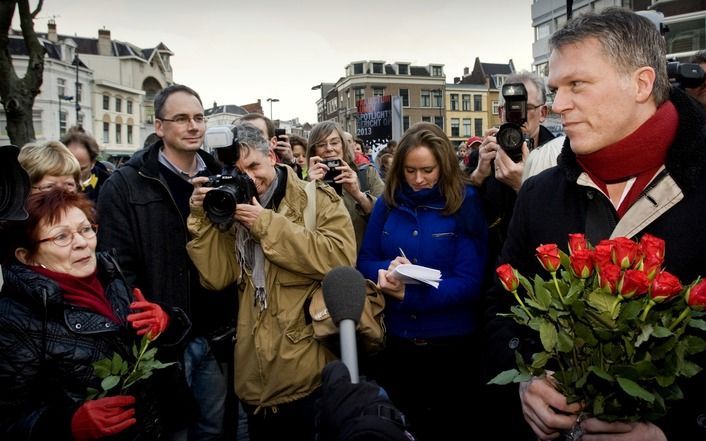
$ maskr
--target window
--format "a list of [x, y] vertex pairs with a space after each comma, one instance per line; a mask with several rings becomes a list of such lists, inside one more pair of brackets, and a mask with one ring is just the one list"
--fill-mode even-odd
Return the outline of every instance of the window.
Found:
[[103, 125], [103, 142], [104, 144], [108, 144], [110, 142], [109, 133], [110, 124], [108, 122], [104, 122]]
[[383, 96], [384, 94], [384, 88], [382, 87], [373, 87], [373, 96]]
[[382, 74], [383, 72], [383, 63], [372, 63], [373, 67], [372, 73], [375, 74]]
[[65, 90], [65, 86], [66, 82], [65, 79], [59, 78], [57, 78], [57, 83], [58, 95], [60, 98], [66, 95]]
[[355, 99], [356, 103], [360, 100], [364, 99], [365, 97], [365, 89], [363, 88], [356, 88], [354, 94]]
[[103, 95], [103, 110], [109, 110], [109, 105], [110, 97], [107, 95]]
[[409, 65], [405, 64], [399, 64], [398, 67], [398, 74], [403, 75], [408, 75], [409, 73]]
[[127, 108], [127, 112], [128, 114], [132, 114], [133, 111], [132, 107], [133, 103], [131, 100], [127, 100], [126, 103]]
[[64, 135], [66, 133], [67, 129], [67, 112], [62, 110], [59, 114], [59, 131], [60, 135]]
[[494, 79], [495, 79], [496, 86], [499, 90], [501, 88], [504, 83], [506, 79], [506, 75], [496, 75]]
[[442, 94], [440, 89], [434, 89], [433, 91], [432, 89], [434, 107], [438, 107], [441, 108], [442, 106]]
[[116, 138], [116, 144], [120, 144], [122, 143], [121, 136], [121, 132], [122, 124], [116, 123], [116, 134], [115, 132]]
[[442, 129], [443, 129], [443, 117], [439, 116], [435, 116], [434, 119], [434, 123], [439, 127]]
[[421, 95], [420, 106], [423, 107], [429, 107], [431, 106], [430, 97], [430, 91], [428, 90], [421, 90]]
[[470, 95], [466, 94], [463, 94], [462, 97], [462, 110], [465, 111], [469, 111], [471, 110], [470, 99]]
[[471, 119], [469, 118], [467, 119], [463, 119], [463, 136], [466, 137], [470, 137], [471, 135]]
[[451, 94], [450, 97], [450, 101], [451, 111], [458, 111], [459, 107], [458, 106], [458, 94]]
[[497, 115], [499, 114], [499, 101], [495, 100], [491, 102], [492, 110], [492, 114]]
[[399, 93], [402, 99], [402, 103], [403, 107], [409, 107], [409, 90], [407, 89], [400, 89]]
[[474, 118], [474, 123], [475, 127], [474, 128], [475, 134], [476, 136], [480, 136], [482, 137], [484, 133], [483, 126], [483, 120], [480, 118], [476, 118], [475, 120]]
[[363, 63], [355, 63], [353, 66], [353, 74], [363, 74]]
[[451, 136], [454, 137], [459, 137], [459, 119], [457, 118], [452, 118], [451, 121]]
[[408, 128], [409, 130], [410, 123], [409, 116], [403, 116], [403, 131], [406, 131]]
[[118, 112], [122, 112], [122, 102], [121, 98], [117, 97], [115, 99], [115, 111]]
[[83, 85], [80, 83], [77, 84], [76, 95], [76, 102], [79, 103], [82, 101], [82, 91]]
[[127, 142], [128, 144], [132, 144], [133, 142], [133, 127], [132, 125], [128, 125], [127, 128]]
[[480, 95], [473, 95], [473, 110], [476, 111], [482, 111], [482, 96]]
[[443, 76], [442, 66], [432, 66], [432, 76], [437, 77]]
[[431, 122], [431, 117], [429, 116], [422, 116], [422, 122]]

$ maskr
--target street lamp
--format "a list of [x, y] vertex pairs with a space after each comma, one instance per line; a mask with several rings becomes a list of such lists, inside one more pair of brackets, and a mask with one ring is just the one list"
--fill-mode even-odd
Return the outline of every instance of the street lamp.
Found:
[[272, 105], [274, 102], [279, 102], [279, 99], [275, 98], [267, 98], [267, 101], [270, 102], [270, 120], [273, 120], [273, 116]]
[[62, 113], [61, 109], [61, 105], [62, 101], [69, 101], [73, 100], [74, 97], [60, 94], [58, 95], [59, 101], [59, 133], [60, 137], [62, 135], [61, 130]]

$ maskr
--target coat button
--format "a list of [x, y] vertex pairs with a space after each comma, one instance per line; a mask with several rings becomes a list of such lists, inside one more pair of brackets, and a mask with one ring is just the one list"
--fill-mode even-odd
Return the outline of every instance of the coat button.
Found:
[[417, 230], [415, 230], [412, 232], [412, 236], [415, 237], [419, 235], [417, 234], [419, 234]]
[[513, 337], [508, 343], [508, 347], [511, 349], [517, 349], [518, 346], [519, 348], [519, 342], [520, 344], [519, 338], [515, 337]]
[[76, 323], [75, 325], [75, 329], [81, 329], [82, 325], [80, 323]]
[[416, 320], [417, 318], [418, 317], [414, 314], [411, 314], [410, 317], [412, 320]]
[[107, 328], [111, 327], [111, 323], [107, 322], [103, 325]]

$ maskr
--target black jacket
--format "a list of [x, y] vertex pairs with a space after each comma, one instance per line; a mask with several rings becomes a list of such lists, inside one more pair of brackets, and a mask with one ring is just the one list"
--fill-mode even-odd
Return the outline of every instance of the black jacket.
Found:
[[[194, 335], [206, 335], [236, 318], [236, 291], [232, 289], [221, 292], [207, 291], [200, 287], [198, 273], [187, 255], [186, 244], [190, 239], [185, 220], [175, 201], [190, 197], [191, 192], [174, 197], [161, 170], [158, 156], [163, 143], [159, 141], [151, 146], [138, 152], [122, 167], [113, 172], [101, 189], [98, 202], [99, 227], [98, 234], [98, 249], [107, 251], [115, 248], [122, 269], [130, 284], [141, 288], [147, 299], [180, 308], [186, 312], [192, 321]], [[209, 175], [220, 174], [221, 166], [209, 153], [199, 150], [199, 154], [207, 166]]]
[[[555, 243], [565, 251], [569, 233], [586, 233], [593, 244], [610, 236], [619, 219], [610, 201], [599, 191], [592, 187], [579, 184], [577, 180], [582, 171], [567, 140], [558, 161], [558, 165], [526, 181], [520, 190], [499, 263], [509, 262], [522, 274], [531, 279], [536, 273], [548, 278], [535, 256], [535, 248], [541, 244]], [[646, 232], [666, 240], [665, 269], [679, 277], [682, 282], [689, 283], [700, 275], [706, 275], [706, 231], [703, 227], [703, 221], [706, 217], [706, 130], [703, 109], [680, 90], [674, 88], [670, 97], [679, 114], [679, 125], [676, 138], [669, 149], [665, 165], [668, 175], [664, 180], [675, 182], [684, 199], [669, 207], [670, 201], [659, 193], [659, 186], [640, 198], [649, 202], [650, 212], [655, 215], [651, 222], [626, 234], [636, 239]], [[513, 367], [515, 349], [527, 355], [536, 352], [535, 341], [510, 319], [496, 316], [500, 312], [508, 312], [514, 299], [498, 285], [496, 277], [495, 286], [488, 293], [486, 300], [486, 338], [489, 346], [486, 352], [487, 374], [489, 378], [502, 371]], [[706, 400], [702, 392], [706, 389], [706, 374], [702, 371], [684, 390], [687, 398], [672, 405], [666, 419], [658, 424], [665, 432], [670, 440], [706, 439]], [[603, 229], [592, 227], [588, 219], [598, 215]], [[493, 395], [502, 396], [499, 386], [490, 386]], [[706, 367], [706, 361], [701, 356], [700, 366]], [[517, 398], [516, 384], [511, 396]], [[519, 411], [519, 404], [514, 408]]]
[[[116, 324], [100, 314], [65, 304], [57, 283], [20, 264], [1, 267], [5, 282], [0, 300], [0, 440], [72, 440], [70, 426], [73, 413], [85, 400], [88, 387], [100, 389], [100, 379], [94, 375], [92, 363], [117, 353], [126, 361], [133, 358], [130, 354], [133, 343], [140, 341], [125, 319], [133, 298], [115, 260], [110, 256], [98, 253], [99, 278], [120, 324]], [[121, 439], [157, 439], [152, 430], [163, 432], [162, 418], [170, 416], [167, 404], [160, 404], [156, 386], [176, 390], [182, 383], [165, 385], [166, 377], [159, 373], [131, 393], [137, 398], [138, 425], [122, 434]], [[173, 308], [167, 310], [171, 318], [168, 332], [160, 336], [156, 343], [175, 344], [188, 332], [189, 321], [180, 310]], [[184, 417], [180, 414], [167, 419], [172, 420]]]

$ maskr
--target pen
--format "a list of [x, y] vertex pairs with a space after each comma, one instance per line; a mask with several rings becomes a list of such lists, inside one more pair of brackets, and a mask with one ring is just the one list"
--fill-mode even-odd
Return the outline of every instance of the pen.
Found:
[[407, 257], [401, 247], [399, 248], [398, 248], [401, 254], [401, 256], [405, 258], [406, 260], [407, 258]]

